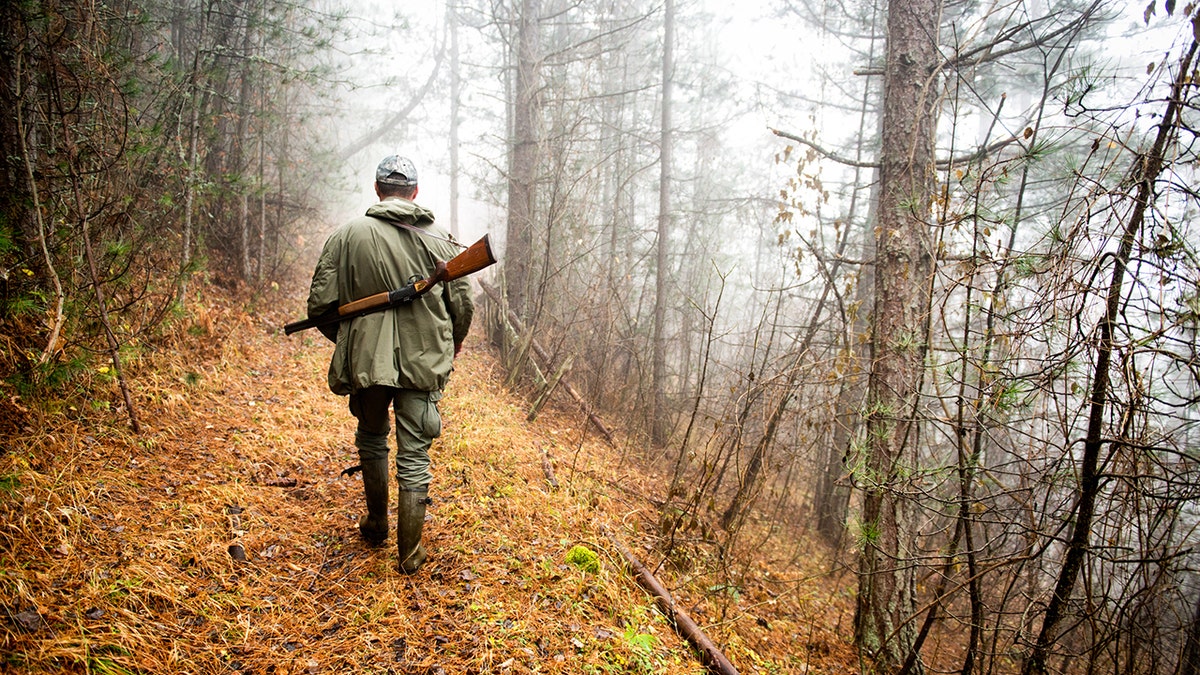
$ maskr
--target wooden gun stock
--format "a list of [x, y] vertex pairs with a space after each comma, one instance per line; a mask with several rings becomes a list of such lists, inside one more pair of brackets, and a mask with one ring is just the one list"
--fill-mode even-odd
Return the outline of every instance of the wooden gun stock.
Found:
[[287, 335], [306, 329], [325, 325], [388, 309], [415, 300], [440, 281], [452, 281], [474, 273], [494, 264], [496, 260], [490, 247], [490, 238], [486, 235], [448, 262], [436, 261], [434, 273], [428, 278], [419, 280], [404, 288], [375, 294], [347, 303], [321, 316], [286, 324], [283, 329]]
[[479, 271], [495, 263], [496, 260], [490, 247], [489, 236], [485, 236], [445, 264], [447, 276], [443, 280], [452, 281]]

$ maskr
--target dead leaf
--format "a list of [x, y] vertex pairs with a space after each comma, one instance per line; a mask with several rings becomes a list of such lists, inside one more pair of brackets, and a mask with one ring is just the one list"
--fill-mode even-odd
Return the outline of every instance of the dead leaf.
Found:
[[29, 609], [20, 611], [12, 615], [21, 627], [29, 631], [34, 631], [41, 627], [43, 622], [41, 615], [35, 610]]

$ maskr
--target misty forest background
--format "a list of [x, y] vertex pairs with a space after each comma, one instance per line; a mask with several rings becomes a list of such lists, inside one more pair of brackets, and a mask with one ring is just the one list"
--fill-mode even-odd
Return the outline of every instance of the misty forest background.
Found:
[[858, 579], [854, 639], [868, 671], [919, 673], [934, 637], [960, 645], [940, 665], [965, 673], [1196, 673], [1200, 663], [1200, 512], [1200, 355], [1200, 230], [1197, 187], [1200, 14], [1194, 4], [943, 0], [776, 1], [728, 16], [697, 0], [454, 2], [431, 11], [321, 0], [114, 0], [106, 3], [24, 0], [0, 5], [0, 159], [0, 392], [29, 404], [98, 406], [112, 424], [139, 424], [122, 367], [155, 349], [157, 336], [211, 287], [233, 288], [260, 303], [280, 302], [279, 285], [303, 283], [325, 233], [358, 211], [376, 161], [397, 149], [418, 159], [422, 198], [462, 240], [492, 234], [503, 264], [486, 277], [514, 331], [494, 330], [513, 384], [533, 392], [568, 365], [570, 381], [596, 419], [618, 420], [640, 464], [669, 478], [658, 499], [662, 554], [718, 560], [731, 584], [758, 571], [742, 562], [746, 519], [767, 523], [807, 556], [815, 538]]

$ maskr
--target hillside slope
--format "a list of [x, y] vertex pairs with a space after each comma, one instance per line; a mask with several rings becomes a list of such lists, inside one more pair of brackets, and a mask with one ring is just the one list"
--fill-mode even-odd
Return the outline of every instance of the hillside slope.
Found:
[[[345, 400], [327, 393], [324, 374], [330, 347], [315, 332], [285, 338], [277, 328], [291, 316], [257, 313], [225, 301], [196, 302], [187, 326], [141, 361], [132, 375], [144, 428], [139, 437], [125, 431], [107, 401], [64, 403], [49, 409], [29, 410], [9, 393], [0, 466], [0, 667], [16, 672], [175, 673], [303, 673], [336, 672], [469, 673], [704, 672], [689, 647], [678, 638], [628, 572], [601, 528], [610, 527], [651, 563], [658, 562], [635, 532], [653, 509], [636, 498], [643, 480], [615, 451], [579, 433], [577, 415], [551, 412], [527, 424], [521, 400], [503, 389], [495, 357], [478, 337], [469, 341], [442, 405], [446, 431], [433, 448], [435, 480], [425, 537], [432, 559], [412, 577], [397, 573], [393, 538], [380, 550], [363, 545], [354, 526], [362, 505], [361, 481], [339, 473], [357, 462]], [[854, 666], [842, 635], [848, 627], [845, 598], [808, 582], [743, 590], [722, 623], [697, 591], [698, 578], [675, 585], [683, 601], [743, 672], [849, 672]], [[588, 572], [566, 562], [566, 552], [580, 544], [599, 554], [599, 572]], [[562, 487], [552, 489], [542, 469], [543, 452], [555, 458]], [[272, 304], [299, 306], [293, 298]]]

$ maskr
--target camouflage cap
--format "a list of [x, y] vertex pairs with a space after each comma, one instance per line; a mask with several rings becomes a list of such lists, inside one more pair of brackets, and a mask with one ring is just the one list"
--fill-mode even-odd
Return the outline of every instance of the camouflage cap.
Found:
[[401, 186], [417, 186], [417, 173], [414, 163], [408, 158], [397, 155], [392, 155], [383, 159], [379, 164], [376, 171], [376, 182], [385, 184]]

